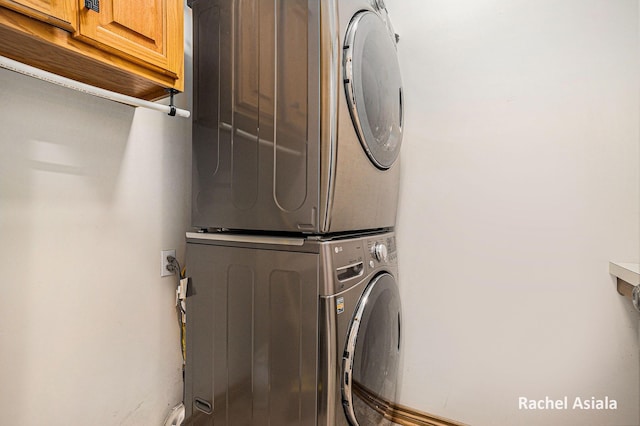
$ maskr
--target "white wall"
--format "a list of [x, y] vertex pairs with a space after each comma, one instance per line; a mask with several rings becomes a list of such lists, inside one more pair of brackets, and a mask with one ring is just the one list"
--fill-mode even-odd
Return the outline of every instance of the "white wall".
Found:
[[[475, 425], [640, 425], [639, 404], [638, 314], [616, 292], [613, 278], [608, 273], [608, 260], [638, 262], [640, 258], [639, 215], [639, 87], [638, 0], [386, 0], [394, 25], [401, 36], [399, 51], [406, 95], [406, 128], [402, 157], [402, 185], [398, 227], [405, 335], [400, 403]], [[617, 399], [617, 411], [556, 410], [518, 411], [519, 397], [537, 398], [607, 397]]]
[[[176, 248], [179, 260], [184, 260], [184, 232], [190, 223], [190, 121], [106, 101], [0, 69], [0, 269], [2, 276], [0, 291], [0, 423], [22, 426], [57, 425], [160, 425], [171, 408], [182, 399], [181, 356], [179, 346], [179, 331], [174, 309], [175, 277], [160, 278], [160, 250]], [[187, 107], [189, 93], [177, 96], [178, 106]], [[190, 36], [190, 17], [188, 13], [186, 34]]]

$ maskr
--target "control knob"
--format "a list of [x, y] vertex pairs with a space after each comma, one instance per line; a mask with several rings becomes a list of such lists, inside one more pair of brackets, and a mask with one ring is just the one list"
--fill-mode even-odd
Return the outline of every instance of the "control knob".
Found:
[[379, 262], [386, 262], [388, 258], [388, 253], [386, 245], [384, 243], [376, 242], [372, 248], [372, 254], [375, 259]]

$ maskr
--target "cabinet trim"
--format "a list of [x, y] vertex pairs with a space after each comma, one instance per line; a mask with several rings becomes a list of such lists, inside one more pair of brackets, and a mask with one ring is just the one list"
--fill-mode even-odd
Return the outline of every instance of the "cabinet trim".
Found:
[[73, 6], [76, 4], [72, 1], [64, 0], [62, 3], [63, 14], [68, 20], [63, 18], [54, 16], [45, 12], [18, 2], [14, 0], [0, 0], [0, 7], [4, 7], [15, 11], [30, 17], [70, 32], [75, 32], [77, 25], [77, 9]]

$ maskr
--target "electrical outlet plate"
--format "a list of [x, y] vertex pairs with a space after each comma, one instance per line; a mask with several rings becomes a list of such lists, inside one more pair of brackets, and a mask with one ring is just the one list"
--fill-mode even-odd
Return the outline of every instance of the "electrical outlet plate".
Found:
[[162, 250], [161, 253], [161, 277], [168, 276], [176, 274], [175, 273], [168, 270], [167, 267], [170, 263], [167, 258], [169, 256], [173, 256], [175, 259], [176, 255], [176, 251], [175, 249], [171, 249], [169, 250]]

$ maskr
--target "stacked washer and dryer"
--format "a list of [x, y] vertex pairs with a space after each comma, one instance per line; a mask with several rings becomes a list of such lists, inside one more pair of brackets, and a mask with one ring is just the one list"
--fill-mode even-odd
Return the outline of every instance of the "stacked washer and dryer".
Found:
[[194, 21], [194, 86], [192, 223], [197, 231], [187, 233], [187, 262], [191, 280], [187, 303], [187, 356], [185, 380], [186, 425], [247, 425], [374, 425], [386, 423], [380, 407], [395, 401], [400, 349], [401, 311], [397, 282], [397, 257], [394, 231], [399, 181], [399, 155], [403, 124], [403, 95], [396, 49], [396, 40], [383, 0], [189, 0]]

